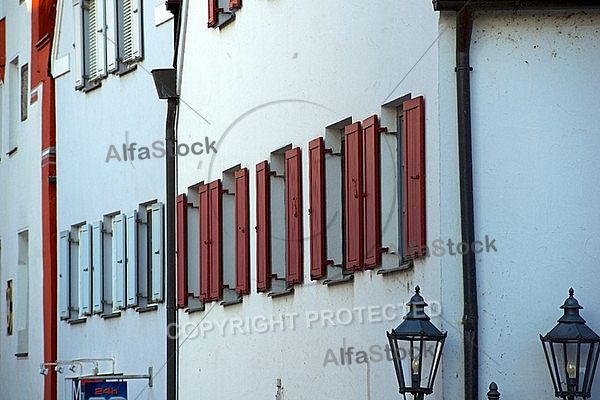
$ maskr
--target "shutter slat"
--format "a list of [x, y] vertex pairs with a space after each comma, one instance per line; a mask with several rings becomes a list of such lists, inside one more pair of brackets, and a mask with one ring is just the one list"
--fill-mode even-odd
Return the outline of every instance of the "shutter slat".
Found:
[[123, 22], [122, 31], [123, 42], [122, 47], [122, 58], [124, 62], [130, 62], [133, 58], [133, 25], [132, 0], [123, 0], [123, 5], [122, 18]]
[[351, 271], [363, 269], [363, 211], [362, 166], [362, 130], [360, 121], [345, 127], [345, 139], [344, 143], [345, 159], [345, 202], [346, 222], [345, 237], [346, 269]]
[[303, 279], [303, 255], [302, 192], [301, 165], [301, 155], [300, 148], [296, 147], [285, 152], [286, 202], [286, 252], [287, 280], [288, 284], [302, 283]]
[[105, 8], [106, 14], [106, 54], [107, 72], [110, 73], [115, 72], [118, 68], [117, 58], [118, 54], [118, 37], [117, 33], [118, 29], [117, 17], [116, 2], [112, 1], [108, 1]]
[[87, 54], [88, 58], [87, 63], [87, 77], [89, 80], [93, 80], [97, 78], [97, 51], [98, 53], [97, 42], [98, 38], [97, 33], [97, 13], [96, 4], [97, 0], [88, 0], [88, 24], [87, 28], [88, 38], [88, 50]]
[[223, 283], [222, 270], [222, 185], [220, 179], [209, 183], [209, 195], [210, 211], [209, 215], [210, 233], [210, 271], [209, 275], [210, 283], [209, 287], [210, 299], [212, 301], [220, 299], [222, 296]]
[[151, 208], [152, 223], [151, 226], [152, 231], [151, 234], [152, 255], [151, 262], [151, 301], [156, 302], [163, 301], [164, 297], [164, 213], [164, 207], [163, 203], [154, 203]]
[[199, 224], [200, 228], [199, 237], [200, 265], [200, 301], [207, 302], [210, 296], [210, 282], [209, 278], [210, 274], [210, 231], [209, 208], [209, 198], [208, 185], [202, 184], [199, 188]]
[[83, 49], [84, 28], [82, 23], [83, 15], [83, 2], [86, 0], [75, 0], [73, 3], [74, 37], [74, 43], [75, 65], [74, 69], [75, 83], [75, 89], [82, 89], [84, 85], [83, 74], [84, 76], [84, 47]]
[[249, 216], [249, 172], [247, 168], [243, 168], [235, 172], [235, 223], [236, 227], [235, 248], [235, 252], [236, 292], [240, 295], [248, 294], [250, 291], [250, 269]]
[[85, 224], [79, 228], [79, 279], [79, 315], [87, 315], [91, 314], [91, 273], [92, 265], [91, 232], [91, 225]]
[[187, 209], [188, 211], [187, 197], [184, 193], [176, 197], [176, 210], [177, 232], [176, 236], [177, 266], [177, 307], [186, 307], [187, 305], [188, 290], [187, 285], [187, 270], [188, 266], [187, 251]]
[[374, 115], [363, 121], [364, 158], [364, 228], [364, 268], [371, 269], [381, 264], [381, 218], [380, 185], [380, 129], [377, 115]]
[[93, 34], [96, 34], [96, 63], [95, 78], [101, 78], [106, 76], [106, 48], [107, 44], [106, 31], [106, 23], [105, 2], [102, 0], [95, 0], [96, 4], [96, 26]]
[[96, 221], [92, 227], [92, 307], [92, 312], [97, 313], [101, 313], [103, 310], [103, 291], [104, 285], [103, 278], [104, 280], [103, 261], [103, 225], [102, 221]]
[[264, 161], [256, 165], [256, 227], [257, 239], [256, 260], [257, 264], [256, 269], [257, 292], [262, 292], [267, 291], [270, 287], [269, 275], [270, 271], [270, 203], [269, 166], [268, 161]]
[[407, 258], [417, 258], [423, 256], [426, 242], [425, 219], [425, 126], [424, 103], [423, 97], [417, 97], [403, 103], [403, 144], [405, 169], [403, 186], [405, 225], [405, 247], [407, 251]]
[[326, 266], [329, 262], [325, 260], [326, 232], [325, 209], [325, 155], [326, 151], [323, 139], [324, 138], [320, 137], [309, 141], [309, 179], [310, 183], [309, 204], [310, 238], [310, 263], [311, 279], [315, 280], [323, 278], [326, 274]]
[[59, 278], [58, 287], [59, 291], [58, 304], [59, 315], [62, 320], [68, 319], [70, 315], [69, 311], [70, 295], [70, 242], [69, 244], [70, 232], [68, 230], [60, 232], [59, 245], [59, 263], [58, 267], [59, 271]]

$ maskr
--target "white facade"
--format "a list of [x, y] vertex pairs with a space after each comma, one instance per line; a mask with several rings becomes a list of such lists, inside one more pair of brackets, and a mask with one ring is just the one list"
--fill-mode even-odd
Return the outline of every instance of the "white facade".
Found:
[[[150, 268], [163, 274], [162, 250], [157, 263], [149, 259], [150, 249], [164, 244], [164, 158], [139, 159], [138, 149], [163, 139], [166, 104], [158, 99], [150, 70], [171, 65], [173, 50], [173, 24], [162, 1], [119, 2], [115, 12], [116, 1], [95, 0], [95, 17], [85, 8], [94, 2], [81, 2], [59, 1], [52, 70], [56, 83], [57, 117], [58, 260], [59, 278], [58, 287], [59, 327], [58, 360], [115, 358], [115, 373], [146, 374], [151, 366], [155, 375], [151, 389], [147, 380], [132, 380], [129, 384], [129, 398], [160, 399], [165, 397], [164, 364], [166, 360], [165, 337], [164, 277], [153, 283]], [[67, 399], [72, 394], [70, 377], [93, 374], [94, 363], [84, 363], [73, 373], [67, 370], [58, 376], [58, 399]], [[104, 21], [106, 39], [100, 33], [95, 41], [85, 35], [93, 18], [100, 27]], [[99, 373], [112, 373], [111, 362], [99, 362]], [[118, 35], [128, 35], [133, 44], [124, 45]], [[87, 50], [95, 45], [97, 54], [94, 60]], [[126, 21], [128, 4], [132, 7], [132, 20]], [[134, 159], [122, 149], [131, 146]], [[160, 297], [153, 296], [150, 290], [160, 290]], [[153, 237], [153, 227], [158, 229], [158, 236]], [[64, 255], [70, 249], [70, 260]], [[65, 278], [64, 272], [70, 272], [70, 278]]]
[[[327, 147], [336, 146], [335, 138], [343, 124], [325, 131], [328, 126], [350, 118], [355, 123], [377, 113], [390, 134], [382, 134], [382, 206], [383, 246], [398, 254], [396, 179], [396, 107], [383, 105], [408, 94], [425, 97], [427, 238], [442, 237], [442, 216], [439, 212], [441, 171], [440, 162], [437, 49], [438, 17], [427, 2], [384, 1], [375, 5], [361, 1], [339, 2], [246, 2], [231, 23], [221, 29], [208, 28], [205, 2], [184, 2], [185, 41], [181, 43], [181, 103], [179, 108], [178, 143], [204, 142], [206, 136], [217, 142], [217, 154], [178, 157], [178, 193], [186, 193], [197, 208], [197, 183], [229, 178], [221, 172], [240, 164], [250, 170], [250, 291], [240, 304], [223, 307], [219, 301], [207, 303], [205, 311], [194, 313], [180, 311], [179, 395], [182, 400], [198, 397], [247, 398], [386, 398], [398, 392], [393, 364], [374, 353], [384, 351], [387, 341], [385, 331], [398, 326], [407, 310], [402, 305], [412, 297], [415, 285], [420, 284], [424, 298], [432, 304], [440, 304], [442, 259], [433, 257], [415, 261], [414, 269], [382, 276], [375, 270], [354, 273], [354, 281], [329, 287], [320, 280], [311, 281], [309, 271], [309, 216], [308, 141], [323, 135]], [[294, 293], [283, 297], [272, 297], [256, 291], [256, 193], [255, 164], [267, 159], [275, 170], [278, 158], [270, 153], [290, 144], [301, 148], [304, 234], [304, 283], [294, 285]], [[352, 365], [342, 364], [340, 348], [370, 353], [374, 362], [365, 363], [364, 355], [352, 357]], [[385, 267], [399, 266], [397, 254], [384, 255]], [[444, 377], [439, 374], [433, 399], [441, 399]], [[443, 318], [433, 317], [434, 323], [443, 330], [452, 330]], [[272, 246], [282, 248], [281, 235], [272, 233]], [[340, 208], [327, 223], [335, 225], [342, 214]], [[198, 252], [197, 240], [189, 238], [188, 247]], [[448, 348], [459, 347], [459, 337], [453, 337]], [[224, 244], [224, 258], [234, 251], [230, 245]], [[329, 316], [331, 311], [334, 325], [323, 318]], [[279, 230], [279, 222], [273, 222], [272, 230]], [[225, 261], [224, 273], [233, 267]], [[225, 243], [232, 236], [224, 230]], [[283, 210], [271, 205], [272, 213]], [[342, 252], [339, 244], [331, 252]]]

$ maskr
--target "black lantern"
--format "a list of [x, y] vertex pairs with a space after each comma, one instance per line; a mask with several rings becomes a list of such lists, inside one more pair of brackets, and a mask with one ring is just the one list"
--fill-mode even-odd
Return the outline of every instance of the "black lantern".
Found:
[[566, 400], [573, 400], [578, 397], [585, 398], [591, 397], [591, 389], [599, 354], [600, 338], [594, 331], [585, 324], [585, 320], [579, 315], [579, 310], [583, 308], [573, 296], [574, 291], [571, 287], [568, 297], [560, 308], [564, 310], [564, 315], [558, 320], [558, 324], [544, 336], [540, 335], [551, 376], [554, 387], [556, 397]]
[[434, 379], [439, 365], [442, 351], [447, 332], [442, 333], [430, 321], [430, 317], [424, 313], [424, 309], [427, 304], [419, 294], [420, 288], [416, 285], [415, 294], [407, 304], [411, 308], [404, 320], [398, 327], [387, 333], [397, 377], [399, 384], [399, 391], [406, 400], [407, 393], [412, 393], [414, 400], [420, 400], [433, 392]]

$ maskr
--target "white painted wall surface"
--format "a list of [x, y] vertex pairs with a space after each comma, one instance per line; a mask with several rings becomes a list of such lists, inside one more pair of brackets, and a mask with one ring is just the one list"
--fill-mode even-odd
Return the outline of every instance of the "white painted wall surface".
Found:
[[[152, 200], [165, 201], [164, 158], [153, 158], [149, 160], [119, 161], [113, 158], [106, 162], [109, 146], [114, 145], [122, 156], [122, 145], [137, 142], [137, 147], [150, 146], [155, 140], [164, 140], [166, 104], [158, 99], [150, 70], [172, 65], [173, 45], [173, 26], [171, 21], [155, 27], [155, 7], [165, 4], [161, 0], [145, 0], [143, 4], [144, 60], [137, 65], [137, 69], [122, 76], [109, 74], [102, 82], [102, 86], [87, 93], [74, 90], [73, 9], [71, 2], [62, 3], [62, 19], [57, 20], [59, 36], [55, 43], [54, 53], [62, 61], [55, 63], [57, 107], [58, 230], [63, 231], [80, 222], [93, 223], [111, 212], [138, 210], [139, 204]], [[124, 310], [119, 318], [103, 319], [96, 315], [87, 318], [87, 322], [79, 325], [70, 325], [63, 321], [59, 321], [59, 358], [65, 360], [79, 358], [116, 357], [116, 371], [128, 374], [146, 374], [150, 365], [156, 373], [153, 388], [148, 388], [145, 380], [131, 381], [129, 385], [129, 398], [150, 399], [163, 399], [165, 395], [165, 369], [161, 369], [165, 362], [165, 318], [164, 305], [160, 304], [157, 311], [139, 313], [132, 309]], [[58, 377], [59, 399], [67, 399], [70, 393], [69, 382], [63, 378], [73, 375], [68, 372]], [[67, 57], [71, 68], [66, 74], [62, 68]], [[106, 372], [107, 364], [101, 364], [101, 372]], [[89, 368], [83, 372], [91, 373]]]
[[[219, 178], [222, 171], [240, 163], [250, 169], [250, 227], [255, 226], [255, 164], [270, 157], [270, 152], [289, 144], [302, 147], [304, 231], [308, 238], [308, 140], [325, 134], [324, 127], [350, 116], [357, 122], [375, 113], [383, 115], [382, 104], [410, 93], [424, 96], [426, 105], [427, 236], [433, 239], [440, 237], [440, 181], [444, 179], [439, 166], [437, 50], [438, 18], [428, 2], [383, 1], [376, 4], [359, 1], [329, 2], [284, 0], [275, 2], [246, 2], [232, 23], [221, 30], [206, 28], [206, 2], [183, 2], [188, 11], [184, 46], [180, 53], [183, 58], [178, 136], [181, 143], [203, 142], [205, 137], [218, 142], [218, 154], [178, 157], [178, 193], [185, 193], [190, 185]], [[243, 304], [223, 308], [216, 302], [207, 305], [207, 311], [191, 314], [179, 311], [181, 327], [190, 328], [197, 324], [215, 324], [213, 330], [180, 342], [179, 398], [270, 398], [277, 393], [277, 380], [281, 379], [285, 399], [328, 398], [377, 399], [396, 395], [398, 388], [392, 363], [385, 361], [354, 365], [323, 365], [329, 348], [339, 355], [339, 348], [354, 346], [356, 351], [367, 350], [372, 345], [386, 346], [386, 332], [400, 323], [405, 312], [396, 309], [393, 321], [371, 322], [358, 322], [358, 314], [347, 326], [307, 326], [307, 317], [314, 312], [368, 306], [380, 307], [407, 302], [418, 283], [426, 300], [437, 302], [441, 295], [440, 258], [431, 257], [418, 262], [412, 271], [383, 277], [372, 271], [356, 273], [354, 283], [331, 287], [323, 286], [321, 281], [310, 281], [308, 239], [304, 246], [304, 284], [296, 286], [294, 295], [273, 299], [255, 292], [255, 234], [250, 234], [252, 294], [244, 296]], [[284, 313], [298, 313], [294, 330], [286, 320], [286, 330], [231, 334], [229, 324], [222, 335], [216, 323], [231, 324], [234, 318], [277, 318]], [[382, 175], [382, 185], [395, 185], [395, 175], [387, 169]], [[381, 124], [395, 130], [395, 120], [386, 113]], [[433, 322], [445, 331], [451, 329], [442, 318], [436, 317]], [[441, 399], [441, 372], [436, 393], [430, 398]], [[448, 346], [456, 346], [459, 337], [448, 338]]]
[[[496, 240], [498, 252], [484, 253], [477, 257], [480, 334], [480, 398], [484, 398], [489, 383], [496, 380], [503, 398], [552, 398], [554, 393], [538, 335], [547, 333], [563, 313], [559, 308], [568, 296], [569, 287], [575, 288], [575, 296], [583, 307], [582, 315], [596, 332], [600, 332], [599, 294], [597, 288], [600, 277], [598, 270], [600, 213], [597, 204], [600, 193], [595, 184], [600, 168], [596, 150], [600, 147], [598, 110], [600, 85], [596, 78], [600, 56], [599, 41], [600, 14], [591, 11], [555, 13], [522, 11], [515, 15], [498, 13], [480, 14], [476, 16], [472, 41], [472, 96], [475, 223], [476, 237], [480, 239], [486, 235]], [[456, 167], [456, 99], [454, 65], [454, 16], [442, 14], [440, 30], [448, 29], [440, 39], [440, 117], [441, 139], [449, 153], [442, 152], [442, 169]], [[461, 316], [462, 304], [455, 294], [461, 294], [460, 267], [454, 270], [444, 261], [442, 266], [444, 315], [456, 320]], [[457, 176], [454, 172], [442, 186], [450, 201], [442, 204], [442, 214], [450, 213], [442, 229], [457, 233], [454, 208], [458, 207]], [[454, 362], [445, 351], [445, 395], [450, 399], [459, 388], [461, 348], [456, 348]], [[600, 399], [600, 388], [597, 375], [591, 399]], [[452, 381], [456, 372], [459, 379]]]

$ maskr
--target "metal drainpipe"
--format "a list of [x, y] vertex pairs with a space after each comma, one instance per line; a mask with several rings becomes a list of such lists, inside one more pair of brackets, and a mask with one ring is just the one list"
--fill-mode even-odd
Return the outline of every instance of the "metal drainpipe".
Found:
[[[176, 301], [175, 250], [175, 209], [176, 187], [176, 161], [175, 157], [176, 135], [176, 118], [179, 98], [169, 98], [166, 119], [166, 130], [165, 141], [167, 150], [166, 163], [166, 257], [165, 261], [167, 282], [166, 293], [166, 322], [167, 333], [166, 354], [167, 360], [166, 373], [167, 377], [166, 384], [167, 400], [177, 400], [177, 378], [178, 356], [176, 327], [177, 315]], [[174, 16], [174, 48], [173, 67], [177, 69], [177, 57], [181, 3], [169, 6], [167, 1], [167, 5]]]
[[[473, 8], [467, 4], [456, 16], [456, 48], [457, 108], [460, 180], [461, 222], [462, 241], [466, 243], [474, 243], [474, 220], [471, 127], [470, 85], [470, 50], [473, 21]], [[464, 330], [464, 375], [465, 400], [477, 400], [478, 396], [478, 316], [477, 293], [476, 260], [474, 252], [466, 252], [463, 256], [463, 280], [464, 314], [463, 318]]]

